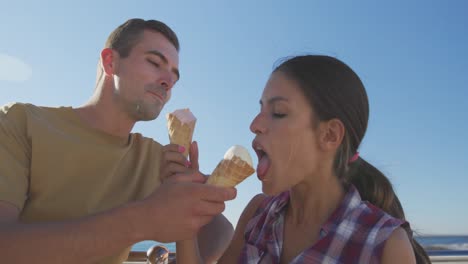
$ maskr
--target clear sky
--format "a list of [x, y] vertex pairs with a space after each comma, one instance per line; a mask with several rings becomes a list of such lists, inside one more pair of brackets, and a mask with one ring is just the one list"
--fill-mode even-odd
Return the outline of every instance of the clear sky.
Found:
[[[307, 53], [332, 55], [344, 61], [356, 71], [366, 86], [371, 107], [369, 128], [360, 150], [362, 156], [386, 173], [392, 182], [413, 228], [423, 234], [468, 234], [468, 153], [468, 115], [464, 107], [468, 98], [468, 1], [461, 0], [439, 1], [387, 1], [383, 3], [369, 0], [357, 1], [250, 1], [157, 1], [153, 0], [125, 1], [48, 1], [0, 0], [0, 104], [15, 101], [52, 106], [80, 106], [92, 95], [99, 53], [109, 33], [126, 20], [134, 17], [162, 20], [175, 30], [181, 41], [180, 66], [181, 78], [173, 91], [173, 96], [158, 120], [136, 125], [135, 130], [164, 144], [169, 143], [164, 115], [174, 109], [189, 107], [198, 119], [194, 139], [199, 142], [201, 170], [209, 174], [231, 145], [238, 144], [250, 147], [253, 136], [248, 125], [259, 110], [258, 100], [275, 62], [282, 57]], [[225, 214], [235, 225], [243, 208], [253, 195], [261, 191], [261, 185], [254, 175], [238, 186], [238, 199], [228, 203]]]

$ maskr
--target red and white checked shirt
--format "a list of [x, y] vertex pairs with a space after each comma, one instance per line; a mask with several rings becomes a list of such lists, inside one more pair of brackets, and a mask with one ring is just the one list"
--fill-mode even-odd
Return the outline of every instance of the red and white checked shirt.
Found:
[[[393, 217], [369, 203], [362, 200], [356, 188], [351, 185], [342, 202], [321, 228], [320, 237], [318, 241], [302, 252], [292, 260], [290, 264], [309, 263], [380, 263], [384, 244], [394, 230], [407, 222]], [[245, 234], [245, 243], [237, 263], [260, 264], [279, 264], [283, 243], [283, 229], [285, 210], [289, 200], [289, 192], [285, 192], [279, 195], [265, 199], [257, 210], [254, 216], [247, 224]]]

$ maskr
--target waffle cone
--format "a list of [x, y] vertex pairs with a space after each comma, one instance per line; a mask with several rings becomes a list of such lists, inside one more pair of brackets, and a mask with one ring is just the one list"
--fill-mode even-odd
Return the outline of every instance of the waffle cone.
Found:
[[177, 144], [183, 146], [185, 149], [183, 156], [188, 157], [190, 146], [192, 142], [192, 138], [195, 126], [196, 121], [188, 123], [183, 123], [173, 114], [169, 113], [167, 116], [167, 123], [169, 135], [170, 143]]
[[206, 182], [209, 184], [226, 187], [234, 187], [255, 172], [254, 168], [244, 161], [236, 156], [234, 156], [233, 159], [228, 160], [224, 159], [220, 161], [215, 169]]

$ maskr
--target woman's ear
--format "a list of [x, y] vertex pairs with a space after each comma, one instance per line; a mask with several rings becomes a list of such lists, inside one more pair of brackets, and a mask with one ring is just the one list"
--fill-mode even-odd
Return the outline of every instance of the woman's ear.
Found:
[[110, 48], [106, 48], [101, 51], [101, 66], [106, 76], [107, 75], [111, 75], [115, 73], [115, 69], [117, 64], [118, 56], [119, 55]]
[[345, 132], [345, 128], [343, 123], [338, 119], [335, 118], [320, 124], [320, 146], [325, 150], [335, 150], [339, 148], [343, 140]]

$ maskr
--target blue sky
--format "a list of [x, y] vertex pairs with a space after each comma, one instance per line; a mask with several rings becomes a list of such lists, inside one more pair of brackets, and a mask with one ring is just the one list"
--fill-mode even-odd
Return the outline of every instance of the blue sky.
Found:
[[[128, 18], [161, 19], [175, 30], [181, 41], [180, 65], [181, 77], [163, 114], [178, 108], [189, 107], [198, 119], [194, 138], [199, 142], [201, 170], [209, 174], [231, 145], [240, 144], [249, 148], [254, 135], [247, 128], [259, 109], [258, 100], [275, 62], [286, 56], [310, 53], [336, 56], [352, 67], [359, 75], [367, 88], [371, 107], [369, 128], [360, 150], [362, 156], [383, 171], [391, 180], [414, 229], [423, 234], [468, 234], [468, 211], [465, 205], [468, 200], [468, 153], [468, 115], [464, 109], [468, 95], [468, 34], [467, 1], [389, 1], [377, 4], [373, 1], [162, 1], [76, 1], [70, 4], [63, 1], [0, 1], [0, 104], [15, 101], [54, 106], [79, 106], [87, 100], [93, 91], [98, 55], [109, 33]], [[228, 203], [225, 214], [234, 224], [250, 198], [262, 190], [259, 182], [254, 175], [238, 186], [238, 199]], [[163, 115], [158, 120], [136, 125], [135, 130], [164, 144], [169, 143]]]

